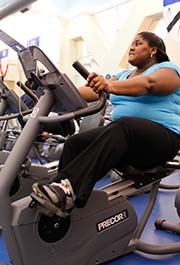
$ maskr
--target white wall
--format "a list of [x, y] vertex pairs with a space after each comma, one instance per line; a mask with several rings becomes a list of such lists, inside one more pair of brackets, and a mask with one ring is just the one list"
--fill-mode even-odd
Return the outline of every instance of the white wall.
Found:
[[[1, 29], [17, 40], [20, 43], [27, 48], [27, 42], [32, 39], [39, 37], [40, 43], [41, 48], [54, 63], [59, 69], [60, 65], [60, 54], [62, 50], [64, 40], [63, 39], [63, 34], [60, 33], [65, 29], [64, 24], [64, 19], [54, 16], [49, 16], [49, 17], [45, 14], [37, 12], [28, 12], [24, 14], [18, 13], [14, 15], [8, 17], [1, 22]], [[5, 80], [16, 80], [14, 81], [24, 80], [24, 76], [22, 73], [21, 65], [17, 63], [17, 53], [8, 47], [9, 50], [9, 54], [8, 58], [3, 58], [1, 61], [4, 68], [8, 62], [9, 67]], [[0, 50], [7, 48], [7, 46], [2, 42], [0, 42]]]
[[[32, 6], [31, 10], [23, 14], [18, 13], [7, 18], [1, 21], [1, 28], [21, 43], [26, 46], [28, 40], [38, 36], [40, 37], [40, 47], [61, 71], [65, 72], [76, 81], [77, 74], [71, 66], [74, 60], [79, 59], [83, 62], [95, 62], [91, 70], [95, 70], [104, 74], [117, 72], [121, 68], [127, 66], [127, 50], [132, 40], [137, 32], [143, 30], [156, 30], [156, 26], [163, 13], [163, 0], [129, 0], [124, 1], [120, 0], [115, 1], [109, 1], [109, 5], [105, 5], [99, 6], [97, 10], [94, 6], [92, 10], [75, 16], [68, 19], [57, 16], [55, 13], [37, 9]], [[8, 61], [10, 65], [6, 79], [9, 80], [18, 80], [22, 78], [22, 73], [17, 66], [17, 59], [16, 54], [11, 51], [9, 57], [1, 60], [4, 66]], [[171, 59], [180, 65], [180, 56], [178, 52], [180, 44], [175, 41], [169, 36], [165, 36], [167, 45], [167, 50]], [[0, 51], [7, 46], [0, 42]], [[77, 49], [81, 49], [82, 46], [82, 52], [77, 53]], [[165, 33], [160, 31], [160, 35]], [[81, 58], [78, 57], [81, 53]], [[80, 39], [82, 43], [78, 41]]]
[[[69, 38], [75, 38], [81, 35], [87, 43], [89, 52], [97, 61], [100, 66], [100, 69], [103, 73], [116, 71], [119, 69], [119, 65], [123, 67], [127, 66], [122, 63], [121, 62], [129, 46], [137, 31], [142, 30], [149, 30], [153, 19], [148, 19], [155, 14], [162, 13], [162, 1], [152, 0], [153, 1], [137, 0], [132, 1], [126, 1], [122, 4], [113, 6], [94, 14], [83, 14], [69, 20], [69, 26], [68, 30], [69, 34]], [[146, 17], [146, 22], [144, 21]]]

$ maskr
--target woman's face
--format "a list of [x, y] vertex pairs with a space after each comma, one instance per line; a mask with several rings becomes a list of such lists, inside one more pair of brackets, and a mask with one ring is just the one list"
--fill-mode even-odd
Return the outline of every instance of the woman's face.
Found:
[[132, 43], [130, 47], [129, 54], [128, 62], [133, 66], [142, 67], [148, 63], [151, 59], [151, 55], [154, 49], [153, 47], [149, 46], [148, 42], [139, 35], [138, 34]]

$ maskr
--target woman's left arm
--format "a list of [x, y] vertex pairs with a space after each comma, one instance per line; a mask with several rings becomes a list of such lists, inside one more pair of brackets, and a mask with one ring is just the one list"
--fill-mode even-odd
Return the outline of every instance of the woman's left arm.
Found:
[[91, 73], [88, 77], [89, 86], [94, 90], [94, 92], [98, 93], [102, 90], [107, 91], [105, 92], [118, 95], [137, 96], [141, 96], [149, 93], [157, 95], [166, 95], [170, 94], [178, 88], [180, 87], [180, 77], [176, 71], [169, 68], [161, 68], [148, 75], [138, 75], [128, 79], [124, 80], [119, 80], [115, 78], [105, 80], [104, 77], [95, 73]]
[[160, 95], [168, 95], [172, 93], [177, 89], [180, 88], [180, 77], [176, 71], [172, 69], [168, 68], [160, 68], [152, 73], [152, 74], [147, 75], [148, 81], [150, 85], [149, 91], [151, 94]]

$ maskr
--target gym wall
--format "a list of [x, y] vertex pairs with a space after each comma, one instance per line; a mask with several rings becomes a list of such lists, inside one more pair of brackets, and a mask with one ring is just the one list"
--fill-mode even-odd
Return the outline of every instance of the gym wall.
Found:
[[[46, 1], [39, 0], [32, 4], [31, 8], [27, 12], [23, 13], [18, 12], [6, 18], [1, 21], [1, 29], [5, 31], [25, 46], [36, 38], [39, 40], [39, 46], [55, 64], [60, 70], [67, 73], [77, 85], [84, 83], [84, 81], [71, 66], [74, 60], [79, 60], [91, 71], [97, 71], [103, 74], [112, 73], [116, 72], [123, 68], [127, 67], [127, 54], [129, 46], [136, 33], [143, 30], [154, 31], [164, 39], [167, 45], [167, 50], [170, 58], [180, 65], [180, 55], [175, 52], [179, 49], [179, 44], [168, 35], [164, 25], [163, 14], [163, 0], [153, 0], [149, 1], [145, 0], [123, 0], [116, 1], [106, 0], [92, 1], [92, 5], [84, 6], [79, 4], [86, 1], [77, 1], [78, 5], [74, 7], [73, 12], [68, 12], [68, 6], [64, 5], [57, 15], [57, 7], [53, 9], [46, 5]], [[9, 67], [5, 80], [14, 81], [24, 80], [23, 72], [17, 61], [17, 55], [13, 51], [9, 49], [8, 57], [2, 58], [2, 62], [4, 65], [8, 63]], [[0, 41], [0, 51], [8, 47]]]

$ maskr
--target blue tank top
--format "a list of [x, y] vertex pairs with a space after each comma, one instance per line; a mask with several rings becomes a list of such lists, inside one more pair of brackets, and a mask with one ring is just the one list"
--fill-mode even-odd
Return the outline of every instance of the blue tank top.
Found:
[[[179, 88], [168, 96], [145, 95], [136, 97], [130, 96], [125, 96], [110, 94], [110, 100], [113, 106], [112, 119], [115, 120], [121, 117], [127, 116], [132, 117], [138, 117], [148, 119], [163, 125], [165, 127], [179, 134], [180, 134], [180, 88]], [[158, 63], [152, 66], [143, 72], [144, 75], [148, 75], [158, 69], [166, 67], [175, 70], [180, 77], [180, 68], [172, 62], [167, 61], [167, 62]], [[133, 70], [124, 70], [115, 76], [120, 80], [127, 79], [130, 74], [131, 74]]]

